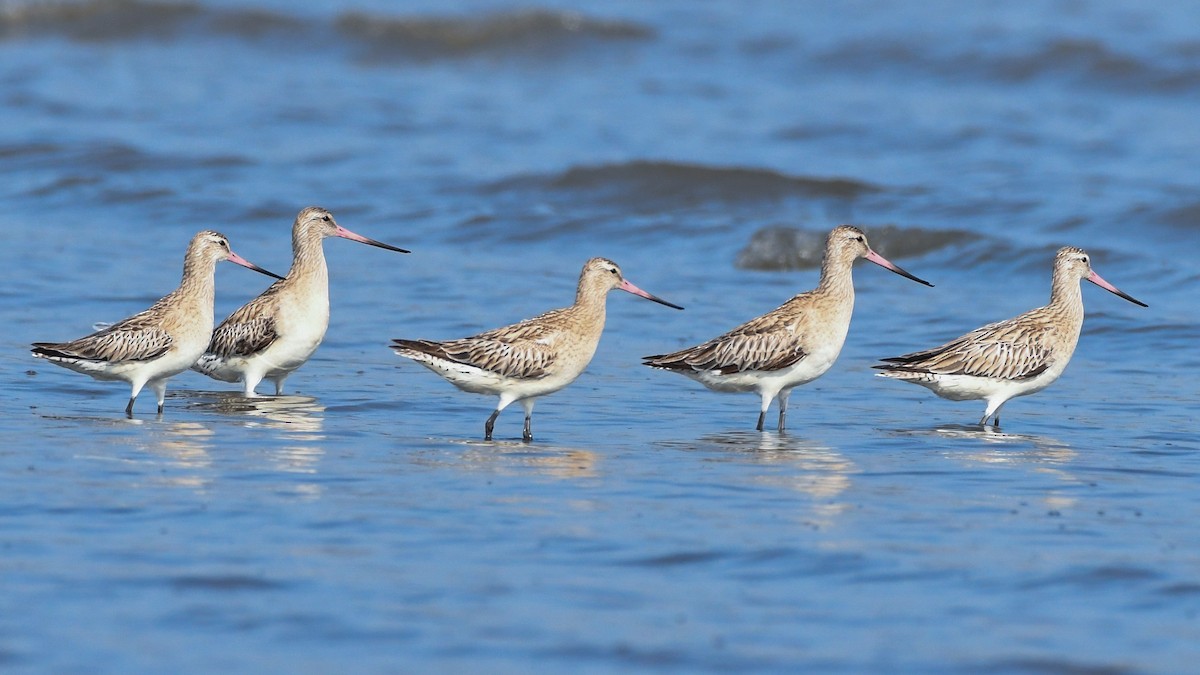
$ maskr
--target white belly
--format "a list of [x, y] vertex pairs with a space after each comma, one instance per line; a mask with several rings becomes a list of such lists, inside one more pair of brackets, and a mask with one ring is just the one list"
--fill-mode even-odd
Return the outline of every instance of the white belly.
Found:
[[169, 378], [190, 368], [207, 346], [208, 339], [204, 336], [203, 345], [199, 339], [187, 340], [177, 338], [171, 349], [161, 356], [152, 360], [112, 362], [68, 358], [42, 357], [56, 364], [103, 381], [146, 382]]
[[279, 336], [263, 350], [247, 355], [221, 356], [206, 354], [195, 364], [195, 369], [215, 379], [228, 382], [271, 380], [286, 376], [300, 367], [311, 357], [322, 342], [327, 329], [329, 316], [328, 296], [318, 287], [306, 294], [294, 293], [282, 298], [279, 306], [274, 309], [275, 329]]
[[560, 390], [576, 379], [582, 369], [565, 372], [555, 372], [541, 378], [532, 379], [508, 377], [472, 366], [443, 359], [435, 358], [426, 354], [414, 352], [406, 352], [401, 354], [425, 366], [463, 391], [478, 394], [499, 396], [514, 401], [543, 396]]
[[755, 392], [768, 394], [772, 396], [778, 393], [812, 381], [824, 374], [837, 360], [846, 334], [842, 333], [841, 340], [829, 342], [818, 348], [797, 363], [784, 369], [769, 371], [753, 370], [727, 374], [719, 374], [714, 371], [677, 371], [703, 384], [711, 390], [722, 392]]
[[905, 374], [901, 377], [888, 373], [880, 373], [880, 376], [892, 377], [924, 386], [943, 398], [956, 401], [971, 400], [1004, 400], [1036, 393], [1044, 389], [1057, 380], [1065, 368], [1065, 363], [1060, 366], [1053, 367], [1033, 378], [1022, 380], [1011, 380], [963, 375], [953, 375]]

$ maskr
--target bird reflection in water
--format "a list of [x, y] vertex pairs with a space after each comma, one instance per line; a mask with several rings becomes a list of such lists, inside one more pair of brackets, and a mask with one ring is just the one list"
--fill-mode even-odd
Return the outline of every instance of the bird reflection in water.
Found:
[[[289, 395], [249, 398], [238, 393], [226, 392], [211, 392], [192, 406], [236, 418], [246, 429], [263, 428], [278, 432], [278, 443], [271, 444], [266, 448], [267, 456], [276, 470], [292, 473], [317, 474], [319, 461], [323, 455], [322, 444], [326, 437], [323, 431], [325, 406], [317, 399], [309, 396]], [[292, 485], [297, 494], [317, 499], [320, 495], [322, 487], [314, 483]]]
[[[956, 442], [953, 446], [942, 450], [942, 455], [949, 459], [972, 462], [989, 465], [1027, 468], [1037, 473], [1053, 476], [1063, 483], [1073, 486], [1082, 485], [1084, 481], [1066, 469], [1079, 455], [1068, 443], [1049, 436], [1019, 433], [1004, 433], [990, 426], [972, 425], [940, 425], [931, 429], [899, 431], [895, 435], [914, 436], [931, 436]], [[1062, 494], [1056, 490], [1051, 490], [1042, 495], [1042, 502], [1049, 509], [1056, 510], [1074, 507], [1079, 502], [1075, 496]]]
[[147, 452], [171, 462], [156, 478], [160, 482], [172, 486], [204, 491], [213, 480], [211, 469], [213, 461], [210, 452], [213, 442], [214, 432], [208, 426], [195, 422], [172, 422], [165, 424], [154, 424], [146, 425], [148, 432], [143, 438], [142, 448]]
[[977, 441], [982, 445], [973, 447], [967, 452], [961, 452], [963, 448], [956, 446], [954, 451], [945, 453], [955, 458], [991, 464], [1004, 464], [1009, 463], [1024, 464], [1061, 465], [1073, 461], [1078, 453], [1068, 444], [1053, 437], [1028, 434], [1004, 433], [993, 428], [976, 425], [941, 425], [931, 429], [895, 432], [899, 435], [914, 436], [935, 436], [945, 439], [957, 439]]
[[829, 445], [790, 434], [769, 431], [757, 432], [734, 431], [704, 436], [694, 441], [667, 442], [662, 444], [677, 449], [717, 454], [710, 461], [739, 462], [770, 466], [776, 470], [754, 474], [752, 479], [755, 484], [783, 488], [809, 497], [812, 501], [811, 512], [802, 515], [806, 523], [823, 529], [833, 526], [840, 515], [851, 509], [853, 505], [837, 499], [853, 485], [852, 476], [860, 470], [851, 460]]
[[427, 454], [421, 461], [428, 464], [454, 465], [474, 470], [511, 474], [525, 473], [531, 471], [553, 478], [564, 479], [594, 478], [599, 476], [599, 455], [589, 450], [544, 444], [532, 445], [525, 443], [510, 442], [455, 440], [450, 444], [466, 446], [466, 450], [453, 449], [447, 453]]

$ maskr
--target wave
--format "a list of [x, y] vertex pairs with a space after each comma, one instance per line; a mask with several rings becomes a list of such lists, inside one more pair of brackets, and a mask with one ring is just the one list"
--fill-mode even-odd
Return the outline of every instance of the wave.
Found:
[[468, 17], [392, 17], [356, 12], [343, 13], [336, 21], [337, 30], [361, 47], [365, 47], [374, 58], [396, 55], [420, 58], [470, 55], [480, 53], [539, 53], [561, 50], [566, 47], [588, 41], [594, 42], [644, 40], [654, 37], [654, 31], [646, 26], [626, 21], [589, 18], [576, 12], [543, 10], [525, 10]]
[[1192, 202], [1165, 210], [1157, 213], [1157, 220], [1173, 228], [1191, 231], [1200, 229], [1200, 202]]
[[[789, 200], [809, 203], [816, 201], [850, 202], [862, 195], [880, 191], [880, 187], [852, 179], [793, 176], [766, 169], [714, 166], [676, 162], [640, 160], [608, 164], [577, 166], [549, 174], [524, 174], [477, 187], [472, 192], [484, 202], [480, 210], [459, 224], [455, 236], [476, 239], [506, 238], [525, 241], [580, 234], [642, 238], [669, 235], [694, 238], [705, 232], [730, 231]], [[498, 222], [519, 223], [520, 227], [496, 227]], [[690, 214], [686, 219], [677, 216], [683, 210]]]
[[[773, 226], [757, 230], [743, 249], [738, 253], [735, 264], [738, 268], [769, 271], [806, 269], [820, 267], [824, 252], [827, 231], [806, 230], [793, 227]], [[889, 259], [921, 256], [944, 248], [981, 240], [979, 236], [961, 230], [937, 230], [891, 225], [865, 227], [872, 248]]]
[[456, 198], [467, 210], [447, 236], [450, 240], [523, 242], [557, 240], [620, 240], [641, 245], [672, 239], [678, 241], [717, 241], [709, 237], [735, 237], [751, 223], [765, 223], [782, 212], [813, 207], [843, 212], [858, 196], [881, 191], [881, 187], [850, 179], [794, 176], [766, 169], [715, 166], [665, 161], [640, 160], [607, 164], [573, 166], [556, 172], [518, 175], [474, 186]]
[[1008, 48], [1004, 51], [989, 51], [973, 48], [962, 51], [930, 51], [940, 48], [942, 41], [854, 40], [817, 56], [817, 60], [825, 66], [858, 72], [889, 71], [896, 68], [917, 70], [948, 78], [987, 79], [1009, 83], [1020, 83], [1042, 79], [1066, 79], [1089, 86], [1130, 91], [1174, 92], [1194, 89], [1200, 82], [1200, 65], [1195, 45], [1182, 44], [1162, 48], [1159, 53], [1144, 57], [1121, 50], [1095, 38], [1057, 38], [1024, 48]]
[[72, 144], [45, 142], [0, 144], [0, 158], [5, 160], [23, 169], [53, 169], [62, 171], [64, 167], [71, 167], [76, 172], [102, 175], [149, 171], [238, 167], [252, 165], [251, 161], [243, 156], [227, 154], [199, 155], [166, 154], [149, 151], [129, 144], [114, 142], [97, 142]]
[[767, 169], [713, 166], [679, 162], [638, 160], [619, 163], [573, 167], [561, 173], [544, 176], [525, 176], [504, 180], [490, 186], [490, 191], [538, 190], [550, 193], [568, 193], [574, 198], [589, 195], [603, 199], [621, 199], [628, 203], [652, 203], [658, 208], [667, 202], [690, 206], [707, 202], [742, 202], [781, 199], [791, 197], [854, 199], [864, 194], [881, 191], [880, 187], [854, 179], [794, 176]]
[[267, 34], [294, 35], [295, 31], [307, 27], [305, 22], [287, 16], [260, 10], [218, 10], [187, 2], [159, 2], [152, 0], [85, 0], [78, 2], [35, 2], [6, 4], [0, 7], [0, 40], [53, 35], [84, 42], [112, 42], [148, 38], [164, 39], [185, 37], [189, 35], [259, 37]]
[[398, 17], [360, 12], [344, 12], [331, 19], [295, 16], [268, 10], [215, 8], [192, 2], [165, 2], [154, 0], [90, 0], [46, 2], [31, 1], [0, 4], [0, 40], [48, 36], [58, 36], [84, 42], [115, 42], [138, 39], [172, 39], [224, 37], [247, 41], [285, 40], [290, 44], [311, 41], [342, 47], [377, 60], [387, 57], [429, 58], [454, 57], [474, 54], [539, 53], [601, 42], [651, 39], [655, 34], [653, 29], [635, 22], [592, 18], [570, 11], [530, 9], [476, 16], [446, 17]]
[[41, 2], [7, 3], [0, 7], [0, 38], [6, 39], [54, 34], [84, 41], [114, 39], [138, 35], [147, 30], [157, 31], [168, 25], [173, 29], [178, 21], [194, 14], [198, 11], [195, 5], [143, 2], [139, 0], [92, 0], [85, 2]]

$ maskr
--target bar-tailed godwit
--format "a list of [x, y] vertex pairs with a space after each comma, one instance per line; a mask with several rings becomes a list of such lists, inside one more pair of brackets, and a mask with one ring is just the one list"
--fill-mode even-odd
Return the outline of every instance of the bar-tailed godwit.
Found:
[[216, 262], [226, 260], [276, 278], [280, 277], [249, 262], [232, 252], [226, 236], [212, 231], [202, 231], [192, 238], [185, 256], [182, 281], [179, 287], [146, 310], [90, 335], [65, 343], [33, 343], [32, 355], [100, 380], [124, 381], [131, 385], [131, 394], [125, 413], [132, 416], [134, 401], [147, 384], [156, 395], [158, 414], [163, 412], [166, 384], [169, 378], [188, 369], [204, 351], [212, 332], [214, 319], [214, 276]]
[[293, 264], [286, 277], [274, 283], [259, 296], [234, 312], [213, 331], [210, 344], [191, 368], [215, 379], [227, 382], [243, 382], [243, 395], [254, 396], [257, 385], [265, 378], [274, 383], [276, 395], [282, 395], [284, 380], [310, 358], [322, 341], [328, 326], [329, 314], [328, 272], [322, 244], [326, 237], [339, 237], [402, 253], [409, 251], [356, 234], [337, 224], [328, 210], [317, 207], [307, 207], [298, 214], [292, 229]]
[[883, 364], [874, 367], [883, 371], [877, 375], [922, 385], [948, 400], [984, 400], [987, 406], [979, 425], [986, 425], [990, 418], [998, 428], [1000, 409], [1009, 399], [1039, 392], [1059, 378], [1073, 355], [1082, 327], [1084, 316], [1081, 281], [1085, 279], [1137, 305], [1148, 306], [1117, 289], [1092, 270], [1088, 254], [1080, 248], [1064, 247], [1055, 256], [1050, 303], [1010, 319], [986, 325], [938, 347], [882, 360]]
[[605, 324], [606, 298], [610, 290], [619, 289], [676, 309], [682, 308], [640, 289], [624, 278], [620, 269], [613, 261], [594, 257], [584, 265], [578, 284], [575, 303], [569, 307], [553, 310], [527, 320], [465, 338], [441, 342], [399, 339], [393, 340], [392, 349], [399, 355], [418, 362], [466, 392], [498, 396], [498, 405], [485, 424], [485, 440], [491, 440], [495, 421], [502, 410], [513, 402], [520, 402], [525, 412], [523, 440], [532, 442], [531, 417], [535, 399], [562, 389], [578, 377], [593, 357]]
[[827, 371], [838, 357], [848, 331], [854, 303], [852, 267], [855, 260], [861, 257], [903, 276], [928, 286], [933, 286], [896, 266], [871, 249], [863, 232], [855, 226], [841, 225], [828, 234], [819, 283], [814, 290], [796, 295], [777, 309], [749, 321], [720, 336], [699, 345], [671, 353], [644, 357], [644, 365], [680, 373], [717, 392], [757, 392], [762, 399], [756, 430], [763, 431], [766, 413], [772, 401], [779, 399], [778, 429], [783, 432], [789, 394], [794, 387], [814, 380]]

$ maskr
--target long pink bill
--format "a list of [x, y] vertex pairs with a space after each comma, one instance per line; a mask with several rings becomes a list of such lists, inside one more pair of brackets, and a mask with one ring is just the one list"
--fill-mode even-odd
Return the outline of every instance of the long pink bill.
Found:
[[1089, 281], [1114, 294], [1128, 301], [1143, 307], [1148, 307], [1148, 305], [1136, 299], [1121, 291], [1098, 275], [1095, 271], [1091, 271], [1087, 279]]
[[338, 224], [336, 232], [336, 236], [358, 242], [393, 251], [403, 253], [410, 253], [410, 251], [400, 248], [375, 240], [363, 236], [350, 231]]
[[898, 266], [895, 265], [874, 251], [869, 249], [866, 258], [866, 259], [891, 271], [916, 282], [917, 282], [933, 288], [932, 284], [909, 273]]
[[255, 271], [265, 275], [279, 279], [285, 278], [258, 266], [248, 261], [230, 250], [230, 252], [227, 259], [228, 261]]
[[627, 280], [623, 279], [621, 283], [617, 288], [635, 295], [678, 310], [683, 310], [684, 308], [653, 295], [639, 288]]

